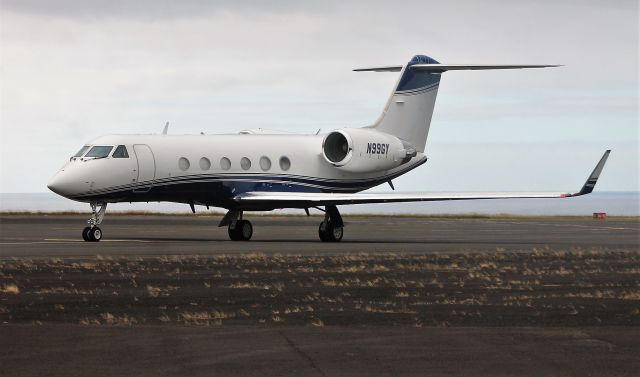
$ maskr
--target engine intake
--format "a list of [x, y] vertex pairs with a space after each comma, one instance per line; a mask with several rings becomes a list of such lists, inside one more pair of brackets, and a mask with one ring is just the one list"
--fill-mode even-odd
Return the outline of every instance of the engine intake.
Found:
[[323, 153], [328, 162], [329, 162], [336, 166], [342, 166], [347, 163], [350, 158], [353, 147], [351, 139], [348, 134], [338, 131], [334, 131], [326, 136], [323, 142]]

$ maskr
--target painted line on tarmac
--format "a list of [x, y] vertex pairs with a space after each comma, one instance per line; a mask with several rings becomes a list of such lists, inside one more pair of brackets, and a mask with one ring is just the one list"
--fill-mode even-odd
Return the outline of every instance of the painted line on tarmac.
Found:
[[[56, 244], [75, 243], [79, 242], [81, 243], [86, 242], [83, 240], [71, 239], [45, 239], [42, 241], [34, 241], [12, 242], [0, 242], [0, 245], [17, 245], [38, 244]], [[134, 240], [112, 239], [102, 240], [99, 242], [129, 242], [148, 243], [152, 243], [155, 241], [143, 240]]]
[[528, 222], [506, 221], [501, 221], [499, 222], [520, 225], [531, 225], [542, 226], [565, 227], [570, 227], [583, 228], [595, 230], [632, 230], [636, 231], [639, 229], [635, 228], [617, 227], [612, 226], [594, 225], [569, 224], [555, 223], [542, 223]]
[[[130, 239], [104, 239], [98, 242], [132, 242], [147, 243], [151, 243], [155, 241], [146, 240]], [[57, 239], [54, 238], [50, 239], [44, 239], [44, 241], [61, 242], [86, 242], [86, 241], [79, 239]]]

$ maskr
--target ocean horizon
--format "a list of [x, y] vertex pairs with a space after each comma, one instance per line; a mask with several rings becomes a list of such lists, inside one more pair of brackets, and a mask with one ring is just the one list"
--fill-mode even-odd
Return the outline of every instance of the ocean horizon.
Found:
[[[350, 214], [458, 214], [498, 214], [542, 216], [547, 215], [590, 215], [595, 212], [605, 212], [609, 215], [628, 216], [640, 216], [640, 192], [595, 192], [585, 196], [563, 199], [518, 199], [454, 201], [348, 205], [340, 206], [341, 213]], [[21, 211], [36, 212], [58, 212], [67, 211], [90, 212], [89, 205], [64, 198], [52, 193], [0, 193], [0, 212], [17, 212]], [[142, 202], [144, 203], [109, 203], [108, 212], [142, 211], [168, 213], [181, 213], [190, 212], [189, 205], [174, 203]], [[211, 207], [210, 211], [203, 206], [196, 206], [196, 213], [211, 212], [225, 212], [223, 208]], [[305, 213], [301, 210], [293, 209], [274, 210], [273, 213]]]

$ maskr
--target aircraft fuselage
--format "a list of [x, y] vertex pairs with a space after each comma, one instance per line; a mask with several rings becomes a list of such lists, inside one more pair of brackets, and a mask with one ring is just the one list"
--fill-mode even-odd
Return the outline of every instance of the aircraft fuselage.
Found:
[[[86, 145], [91, 146], [105, 146], [113, 148], [107, 157], [98, 158], [72, 157], [50, 181], [49, 186], [52, 190], [70, 199], [85, 202], [139, 202], [162, 201], [189, 203], [228, 208], [240, 207], [231, 198], [243, 193], [259, 191], [273, 192], [348, 193], [359, 192], [386, 182], [426, 162], [426, 157], [421, 153], [395, 168], [371, 173], [356, 173], [341, 171], [326, 161], [322, 152], [323, 135], [267, 134], [233, 134], [227, 135], [110, 135], [98, 138]], [[399, 158], [392, 153], [388, 153], [389, 144], [369, 142], [354, 146], [353, 154], [362, 159], [381, 160]], [[115, 148], [123, 144], [128, 154], [127, 158], [114, 158]]]

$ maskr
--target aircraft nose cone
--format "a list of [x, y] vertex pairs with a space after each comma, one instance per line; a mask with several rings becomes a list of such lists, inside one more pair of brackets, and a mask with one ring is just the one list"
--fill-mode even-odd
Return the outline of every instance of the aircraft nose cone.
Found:
[[63, 171], [60, 171], [50, 179], [46, 186], [55, 193], [62, 196], [67, 197], [72, 194], [73, 190], [72, 189], [72, 182], [65, 178], [65, 175]]

